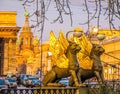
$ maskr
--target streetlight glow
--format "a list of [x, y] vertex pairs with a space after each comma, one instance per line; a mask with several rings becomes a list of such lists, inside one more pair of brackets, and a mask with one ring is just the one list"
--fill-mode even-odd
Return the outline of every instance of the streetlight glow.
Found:
[[94, 27], [92, 31], [92, 33], [96, 35], [98, 32], [98, 28], [96, 27]]

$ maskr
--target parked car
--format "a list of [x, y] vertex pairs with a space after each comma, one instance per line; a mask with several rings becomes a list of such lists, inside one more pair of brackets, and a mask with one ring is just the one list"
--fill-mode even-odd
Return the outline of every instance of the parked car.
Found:
[[26, 86], [27, 87], [31, 86], [31, 83], [28, 79], [28, 77], [24, 77], [24, 79], [22, 81], [22, 85]]
[[0, 79], [0, 89], [5, 88], [7, 88], [7, 84], [6, 86], [5, 81], [4, 79]]
[[69, 86], [69, 79], [67, 78], [62, 78], [59, 82], [59, 83], [64, 84], [67, 86]]
[[33, 76], [29, 77], [28, 80], [32, 83], [30, 84], [34, 87], [39, 86], [41, 85], [41, 81], [37, 78]]
[[17, 84], [16, 79], [15, 77], [10, 77], [12, 78], [5, 78], [5, 83], [8, 87], [9, 88], [17, 88]]
[[20, 74], [20, 82], [23, 86], [24, 85], [24, 81], [27, 80], [28, 77], [32, 75], [26, 74]]
[[28, 77], [25, 81], [24, 79], [23, 85], [24, 83], [24, 86], [31, 87], [36, 87], [41, 85], [41, 81], [37, 78], [33, 76]]

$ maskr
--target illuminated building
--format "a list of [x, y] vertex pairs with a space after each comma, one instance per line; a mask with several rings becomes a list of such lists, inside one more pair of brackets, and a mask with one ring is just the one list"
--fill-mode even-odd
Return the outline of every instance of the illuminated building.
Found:
[[[40, 43], [38, 37], [34, 37], [30, 27], [29, 24], [29, 20], [28, 22], [29, 15], [25, 15], [25, 23], [22, 28], [18, 27], [16, 23], [16, 17], [17, 13], [15, 12], [0, 12], [0, 75], [6, 74], [8, 71], [12, 71], [15, 75], [16, 71], [20, 73], [26, 73], [30, 74], [35, 75], [37, 68], [41, 68], [44, 73], [45, 73], [50, 70], [52, 65], [51, 60], [51, 54], [49, 51], [49, 42], [46, 43], [46, 42], [40, 45]], [[106, 65], [103, 61], [104, 69], [104, 74], [106, 79], [116, 79], [120, 78], [120, 70], [117, 69], [120, 68], [120, 59], [119, 61], [120, 55], [120, 46], [119, 48], [120, 42], [120, 30], [98, 30], [98, 33], [101, 34], [105, 34], [106, 37], [107, 38], [101, 41], [94, 41], [92, 40], [93, 43], [101, 43], [105, 49], [105, 51], [108, 55], [105, 54], [102, 55], [102, 60], [108, 63], [108, 65]], [[116, 66], [118, 68], [111, 67], [109, 64], [112, 64]], [[20, 36], [18, 36], [18, 32], [20, 31], [21, 28]], [[41, 51], [39, 50], [42, 49]]]
[[13, 69], [13, 71], [14, 73], [15, 71], [16, 70], [12, 68], [14, 68], [16, 65], [16, 60], [14, 56], [15, 56], [15, 49], [16, 51], [15, 47], [17, 38], [17, 34], [20, 29], [21, 28], [17, 26], [16, 21], [16, 17], [17, 13], [16, 12], [0, 11], [0, 75], [6, 74], [8, 70], [9, 72], [9, 70]]
[[19, 74], [20, 73], [25, 73], [33, 75], [37, 74], [36, 73], [36, 71], [39, 67], [40, 69], [40, 56], [41, 58], [40, 49], [40, 42], [38, 36], [35, 36], [34, 38], [32, 31], [31, 32], [31, 27], [29, 25], [29, 14], [26, 10], [25, 17], [25, 23], [21, 29], [20, 36], [19, 36], [17, 41], [16, 44], [16, 62], [17, 60], [16, 68]]
[[[28, 13], [26, 13], [25, 18], [25, 23], [23, 27], [22, 28], [18, 27], [17, 28], [16, 21], [16, 17], [17, 13], [15, 12], [9, 12], [3, 11], [5, 12], [0, 12], [0, 74], [2, 75], [6, 75], [8, 71], [11, 71], [14, 75], [16, 72], [21, 73], [26, 73], [34, 75], [36, 72], [37, 68], [41, 67], [40, 66], [40, 44], [39, 40], [37, 36], [34, 37], [32, 32], [31, 30], [31, 26], [30, 28], [28, 19], [29, 17]], [[19, 30], [20, 31], [21, 28], [21, 32], [19, 37], [18, 35]]]

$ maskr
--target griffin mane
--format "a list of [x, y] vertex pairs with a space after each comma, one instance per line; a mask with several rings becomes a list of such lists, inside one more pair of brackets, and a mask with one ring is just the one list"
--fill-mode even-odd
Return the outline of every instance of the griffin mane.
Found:
[[92, 44], [93, 46], [90, 53], [90, 57], [91, 59], [95, 56], [99, 57], [100, 59], [100, 57], [104, 52], [105, 51], [103, 47], [99, 44]]

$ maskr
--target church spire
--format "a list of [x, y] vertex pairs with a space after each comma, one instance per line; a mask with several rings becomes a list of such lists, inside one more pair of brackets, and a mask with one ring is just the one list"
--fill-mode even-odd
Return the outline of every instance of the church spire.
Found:
[[29, 15], [28, 8], [26, 6], [25, 12], [24, 16], [25, 14], [25, 23], [23, 27], [22, 28], [22, 32], [31, 32], [31, 28], [29, 26]]
[[29, 20], [28, 22], [29, 16], [28, 10], [26, 7], [25, 12], [25, 23], [22, 28], [22, 30], [20, 34], [20, 36], [21, 46], [22, 50], [27, 49], [32, 49], [33, 47], [32, 46], [32, 42], [33, 34], [31, 30], [31, 27], [29, 25]]

